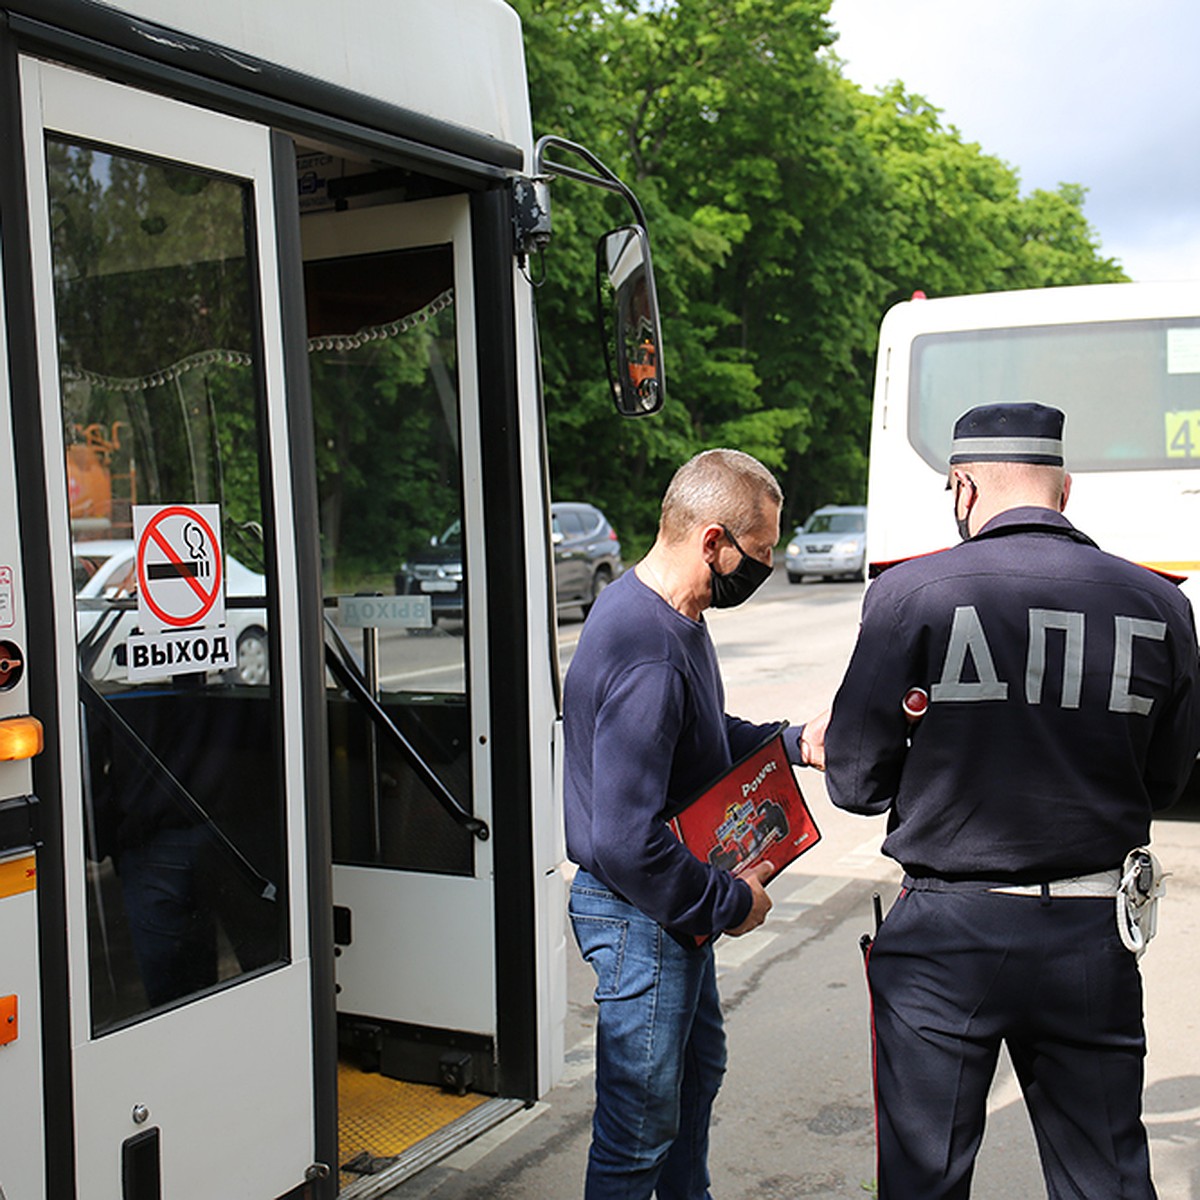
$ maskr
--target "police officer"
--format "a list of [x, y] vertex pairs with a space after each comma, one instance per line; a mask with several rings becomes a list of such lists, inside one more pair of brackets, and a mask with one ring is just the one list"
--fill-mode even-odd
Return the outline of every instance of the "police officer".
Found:
[[1176, 586], [1148, 570], [1105, 553], [1061, 515], [1071, 488], [1062, 451], [1063, 413], [1039, 404], [995, 404], [972, 409], [955, 424], [948, 478], [962, 545], [892, 567], [867, 590], [857, 646], [833, 705], [825, 746], [829, 793], [836, 806], [864, 814], [889, 813], [884, 851], [904, 865], [903, 887], [867, 954], [876, 1060], [880, 1200], [966, 1198], [985, 1119], [986, 1100], [1001, 1043], [1006, 1043], [1025, 1097], [1051, 1198], [1154, 1198], [1141, 1110], [1145, 1046], [1140, 971], [1118, 932], [1114, 903], [1126, 854], [1148, 842], [1151, 814], [1178, 799], [1200, 745], [1197, 643], [1190, 606]]

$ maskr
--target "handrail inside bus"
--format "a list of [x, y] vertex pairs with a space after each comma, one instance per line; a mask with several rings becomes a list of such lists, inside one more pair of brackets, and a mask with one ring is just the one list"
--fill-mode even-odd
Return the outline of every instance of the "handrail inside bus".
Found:
[[487, 841], [491, 834], [487, 823], [466, 810], [436, 774], [371, 693], [350, 649], [335, 624], [325, 616], [326, 631], [333, 636], [325, 640], [325, 658], [327, 667], [338, 682], [365, 711], [374, 724], [400, 752], [438, 803], [453, 821], [481, 841]]
[[78, 643], [79, 669], [81, 677], [90, 680], [93, 675], [96, 662], [113, 635], [121, 618], [123, 607], [113, 602], [101, 600], [93, 605], [85, 602], [77, 603], [77, 611], [100, 611], [102, 614]]

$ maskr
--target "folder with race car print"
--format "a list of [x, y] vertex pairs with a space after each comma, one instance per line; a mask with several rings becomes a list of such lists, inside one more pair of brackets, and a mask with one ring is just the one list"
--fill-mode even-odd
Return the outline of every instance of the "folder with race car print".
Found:
[[787, 722], [781, 723], [756, 749], [732, 765], [726, 773], [680, 807], [667, 814], [672, 832], [701, 860], [739, 875], [765, 862], [772, 866], [772, 877], [818, 842], [821, 836], [798, 785], [781, 737]]

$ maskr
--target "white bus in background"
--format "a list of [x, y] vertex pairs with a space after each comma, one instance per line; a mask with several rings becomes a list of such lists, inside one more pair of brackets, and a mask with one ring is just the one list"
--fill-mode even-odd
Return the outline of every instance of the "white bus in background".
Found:
[[1065, 411], [1065, 456], [1074, 482], [1066, 515], [1104, 549], [1163, 572], [1184, 576], [1194, 605], [1200, 608], [1200, 283], [1094, 285], [928, 299], [917, 296], [890, 309], [881, 326], [873, 404], [868, 493], [868, 551], [873, 576], [893, 562], [946, 547], [957, 539], [945, 483], [952, 428], [957, 416], [980, 403], [1039, 401]]
[[[520, 19], [503, 0], [0, 0], [0, 1121], [0, 1199], [28, 1200], [367, 1200], [539, 1098], [561, 1074], [566, 990], [558, 664], [545, 449], [529, 261], [549, 240], [546, 178], [558, 174], [634, 198], [580, 146], [532, 136]], [[597, 258], [615, 404], [625, 416], [652, 414], [664, 400], [657, 312], [645, 233], [637, 223], [602, 236]], [[462, 530], [454, 571], [403, 597], [393, 591], [400, 562], [451, 524]], [[462, 599], [450, 625], [432, 621], [433, 599], [453, 589]], [[581, 158], [591, 172], [547, 160], [547, 149]], [[100, 575], [118, 549], [125, 569]]]

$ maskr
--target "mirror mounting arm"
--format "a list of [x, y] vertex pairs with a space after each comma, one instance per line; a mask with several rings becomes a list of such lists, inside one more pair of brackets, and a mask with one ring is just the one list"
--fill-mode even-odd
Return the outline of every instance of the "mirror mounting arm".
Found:
[[[551, 237], [549, 181], [556, 177], [571, 179], [620, 195], [628, 204], [636, 223], [611, 230], [597, 243], [597, 317], [613, 399], [618, 412], [624, 417], [642, 417], [659, 411], [665, 398], [665, 377], [661, 352], [661, 326], [644, 211], [633, 192], [585, 146], [550, 134], [539, 139], [534, 148], [532, 177], [515, 178], [512, 185], [514, 248], [521, 271], [533, 286], [539, 286], [524, 270], [529, 253], [542, 254]], [[581, 159], [590, 171], [547, 159], [550, 151], [564, 152]]]
[[[599, 187], [622, 196], [630, 206], [637, 224], [645, 228], [647, 224], [645, 214], [636, 196], [628, 186], [586, 147], [563, 138], [547, 134], [537, 141], [534, 151], [534, 178], [561, 177]], [[546, 151], [555, 149], [571, 153], [581, 158], [592, 168], [592, 172], [548, 161], [546, 157]]]
[[[557, 177], [566, 178], [598, 187], [622, 196], [629, 205], [637, 224], [646, 227], [645, 213], [636, 196], [606, 165], [584, 146], [553, 135], [546, 135], [536, 142], [533, 158], [533, 173], [531, 177], [518, 177], [513, 183], [515, 252], [523, 263], [530, 254], [542, 252], [550, 240], [552, 231], [548, 180]], [[575, 154], [591, 167], [590, 171], [548, 160], [545, 153], [551, 149]]]

